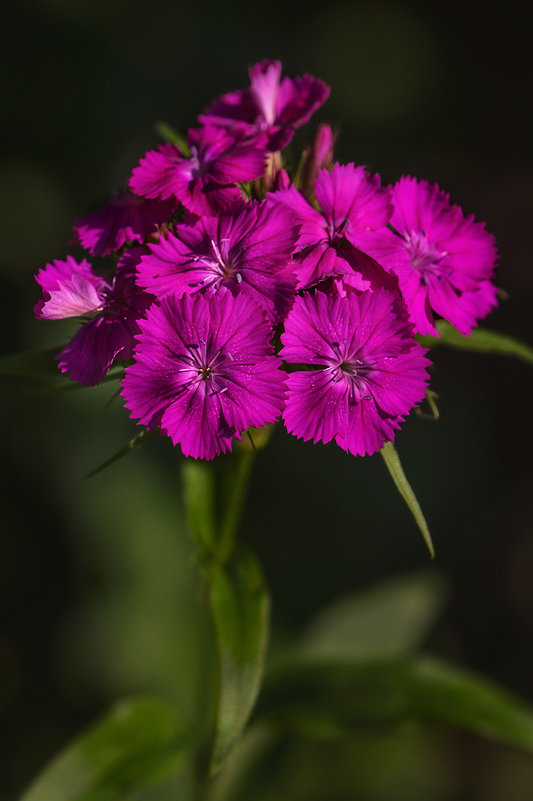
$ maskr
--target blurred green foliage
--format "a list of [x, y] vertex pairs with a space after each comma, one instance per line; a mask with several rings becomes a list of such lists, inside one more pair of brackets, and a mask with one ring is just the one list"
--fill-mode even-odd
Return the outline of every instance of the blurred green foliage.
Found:
[[[3, 147], [0, 162], [0, 270], [7, 299], [1, 320], [3, 353], [63, 344], [74, 330], [69, 323], [47, 324], [31, 319], [37, 292], [32, 273], [67, 250], [73, 221], [105, 201], [110, 190], [120, 186], [141, 154], [158, 140], [153, 125], [162, 118], [181, 131], [194, 124], [197, 113], [219, 92], [246, 85], [245, 67], [264, 57], [281, 57], [289, 74], [314, 73], [332, 84], [332, 95], [320, 117], [340, 126], [338, 158], [365, 164], [388, 181], [410, 172], [440, 183], [465, 210], [488, 222], [502, 253], [499, 281], [510, 295], [487, 325], [519, 339], [530, 340], [533, 275], [529, 267], [529, 208], [532, 167], [526, 81], [530, 71], [529, 10], [512, 2], [498, 15], [463, 3], [354, 2], [271, 4], [268, 9], [240, 1], [201, 4], [43, 0], [24, 0], [13, 6], [2, 49]], [[108, 384], [97, 389], [29, 397], [3, 382], [3, 484], [0, 571], [3, 622], [0, 632], [0, 701], [6, 742], [2, 750], [0, 799], [11, 801], [63, 746], [123, 695], [147, 694], [169, 698], [186, 721], [200, 727], [209, 718], [210, 696], [200, 667], [217, 659], [211, 629], [202, 611], [200, 582], [184, 525], [178, 460], [170, 444], [157, 438], [86, 482], [80, 479], [125, 445], [137, 433]], [[305, 629], [312, 641], [313, 616], [326, 605], [399, 573], [428, 567], [429, 584], [444, 575], [450, 596], [437, 625], [428, 625], [440, 605], [434, 596], [407, 607], [429, 653], [474, 667], [533, 701], [533, 555], [529, 409], [532, 375], [519, 361], [437, 349], [432, 386], [439, 395], [439, 423], [412, 418], [398, 438], [402, 462], [432, 527], [438, 562], [429, 569], [423, 545], [379, 458], [356, 460], [332, 447], [307, 446], [278, 432], [258, 459], [243, 522], [243, 535], [258, 554], [273, 594], [272, 660], [290, 652]], [[345, 740], [276, 735], [266, 723], [255, 723], [241, 746], [248, 754], [217, 780], [217, 798], [238, 800], [253, 781], [255, 801], [281, 797], [298, 801], [502, 801], [530, 801], [533, 794], [533, 766], [530, 756], [471, 737], [406, 723], [391, 730], [352, 732]], [[185, 769], [181, 777], [138, 795], [144, 801], [186, 798], [192, 779]], [[375, 597], [357, 631], [360, 648], [365, 627], [378, 642], [391, 642], [387, 624], [374, 621]], [[298, 136], [294, 151], [309, 138], [312, 124]]]

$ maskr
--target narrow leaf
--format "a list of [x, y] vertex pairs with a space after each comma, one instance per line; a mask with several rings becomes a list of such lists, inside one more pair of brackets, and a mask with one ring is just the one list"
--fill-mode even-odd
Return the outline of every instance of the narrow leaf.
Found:
[[412, 514], [421, 532], [432, 558], [434, 558], [435, 553], [429, 529], [420, 505], [404, 473], [398, 454], [392, 443], [388, 442], [381, 450], [381, 454], [392, 478], [398, 490]]
[[142, 444], [152, 435], [157, 432], [156, 428], [151, 430], [143, 429], [135, 436], [122, 448], [100, 465], [84, 476], [84, 479], [88, 479], [96, 475], [121, 458], [127, 455], [137, 449]]
[[189, 156], [190, 152], [186, 138], [184, 135], [177, 131], [165, 122], [162, 121], [157, 123], [155, 127], [159, 136], [165, 140], [177, 145], [185, 156]]
[[375, 725], [395, 725], [410, 721], [455, 726], [497, 741], [533, 752], [533, 710], [521, 700], [484, 678], [434, 660], [388, 658], [388, 659], [320, 664], [295, 663], [278, 670], [267, 677], [257, 710], [257, 717], [277, 722], [308, 736], [342, 736]]
[[184, 728], [175, 711], [168, 705], [156, 699], [142, 698], [121, 703], [109, 714], [72, 744], [50, 764], [23, 796], [22, 801], [124, 801], [133, 793], [168, 777], [177, 770], [187, 750], [187, 739]]
[[439, 337], [426, 336], [417, 338], [426, 347], [432, 348], [443, 345], [459, 349], [483, 352], [495, 353], [514, 356], [533, 365], [533, 348], [524, 343], [509, 336], [484, 328], [476, 328], [469, 337], [462, 336], [448, 321], [439, 320], [436, 325], [439, 333]]
[[220, 664], [220, 686], [215, 739], [210, 770], [215, 773], [242, 733], [258, 694], [263, 672], [268, 634], [269, 606], [268, 594], [258, 561], [250, 551], [242, 547], [236, 550], [226, 565], [213, 565], [209, 575], [211, 599]]
[[433, 574], [423, 573], [389, 580], [362, 592], [337, 600], [320, 612], [309, 625], [302, 644], [302, 650], [306, 660], [344, 658], [356, 659], [404, 653], [410, 652], [422, 642], [435, 620], [442, 610], [446, 594], [442, 581]]

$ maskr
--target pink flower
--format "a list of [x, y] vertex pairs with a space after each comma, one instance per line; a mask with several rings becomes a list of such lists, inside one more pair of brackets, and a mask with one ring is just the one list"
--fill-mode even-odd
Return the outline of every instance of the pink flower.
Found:
[[350, 291], [343, 297], [317, 292], [298, 297], [286, 321], [280, 355], [285, 361], [308, 369], [289, 373], [288, 382], [288, 398], [283, 416], [288, 431], [305, 440], [328, 442], [334, 439], [340, 447], [355, 455], [371, 454], [382, 448], [385, 442], [394, 440], [394, 433], [411, 409], [424, 399], [428, 381], [426, 352], [412, 337], [412, 327], [407, 323], [403, 304], [391, 293], [382, 289], [360, 295]]
[[228, 93], [217, 100], [199, 117], [201, 122], [235, 129], [239, 128], [250, 133], [265, 131], [268, 135], [268, 149], [274, 151], [283, 149], [291, 140], [297, 128], [307, 122], [315, 110], [319, 108], [327, 99], [330, 91], [328, 86], [320, 80], [308, 75], [291, 79], [287, 77], [281, 78], [282, 65], [280, 61], [265, 60], [249, 68], [251, 86], [246, 89]]
[[270, 195], [272, 202], [280, 204], [292, 211], [297, 222], [301, 223], [301, 232], [297, 251], [294, 258], [294, 268], [299, 288], [308, 288], [331, 276], [349, 275], [355, 286], [362, 291], [371, 287], [372, 282], [365, 274], [365, 262], [358, 263], [358, 252], [361, 234], [368, 231], [383, 228], [389, 221], [392, 211], [389, 188], [381, 188], [380, 176], [368, 174], [362, 166], [356, 167], [352, 164], [342, 165], [336, 163], [331, 172], [320, 170], [315, 185], [315, 195], [321, 210], [314, 208], [294, 186]]
[[386, 229], [361, 235], [360, 246], [399, 279], [400, 288], [411, 318], [418, 333], [438, 335], [434, 323], [433, 312], [445, 318], [463, 334], [468, 336], [479, 319], [485, 316], [496, 304], [496, 289], [491, 282], [497, 257], [494, 237], [485, 230], [484, 223], [474, 222], [473, 216], [465, 217], [460, 207], [450, 204], [448, 196], [437, 185], [404, 176], [393, 188], [394, 213], [391, 219], [391, 230]]
[[80, 328], [69, 343], [58, 356], [61, 372], [68, 372], [73, 380], [88, 386], [99, 384], [117, 357], [125, 360], [131, 357], [135, 334], [139, 332], [137, 322], [154, 298], [135, 285], [136, 266], [143, 251], [140, 247], [125, 252], [119, 262], [114, 280], [110, 282], [103, 276], [93, 273], [91, 266], [85, 259], [79, 264], [69, 255], [65, 262], [56, 261], [40, 271], [36, 277], [43, 290], [43, 299], [36, 304], [35, 315], [41, 319], [60, 319], [90, 315], [95, 315]]
[[252, 136], [242, 131], [228, 132], [212, 126], [205, 126], [204, 128], [187, 132], [190, 156], [185, 156], [176, 145], [166, 143], [146, 153], [132, 173], [129, 186], [137, 194], [148, 198], [165, 200], [171, 198], [177, 199], [191, 212], [197, 215], [214, 215], [244, 197], [236, 184], [254, 180], [263, 174], [266, 161], [266, 137], [263, 133]]
[[166, 222], [177, 208], [177, 201], [173, 199], [163, 201], [143, 199], [129, 192], [125, 192], [105, 206], [79, 221], [74, 226], [82, 246], [94, 256], [104, 256], [120, 249], [124, 244], [136, 242], [143, 243], [149, 235], [155, 232], [158, 226]]
[[180, 444], [184, 455], [211, 460], [215, 455], [231, 450], [233, 438], [241, 439], [242, 432], [251, 426], [261, 426], [274, 421], [279, 416], [284, 398], [285, 374], [278, 369], [279, 361], [273, 354], [269, 341], [272, 336], [272, 330], [260, 308], [248, 297], [223, 290], [211, 301], [202, 295], [165, 298], [151, 307], [145, 320], [140, 321], [141, 332], [135, 351], [135, 363], [125, 371], [122, 394], [132, 417], [151, 427], [158, 426], [170, 436], [174, 445]]
[[138, 283], [160, 298], [170, 294], [179, 296], [201, 292], [211, 296], [222, 288], [229, 289], [234, 295], [242, 293], [248, 295], [259, 304], [273, 321], [281, 320], [292, 304], [295, 292], [293, 276], [287, 268], [291, 258], [299, 231], [290, 213], [265, 201], [261, 204], [242, 205], [218, 217], [204, 217], [191, 226], [176, 225], [176, 235], [169, 233], [157, 243], [149, 246], [151, 252], [142, 259], [139, 268]]

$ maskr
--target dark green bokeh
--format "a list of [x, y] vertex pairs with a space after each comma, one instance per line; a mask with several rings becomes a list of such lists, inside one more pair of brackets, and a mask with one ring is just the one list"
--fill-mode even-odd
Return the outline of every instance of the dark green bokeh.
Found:
[[[3, 148], [0, 163], [0, 266], [6, 300], [2, 317], [3, 352], [64, 342], [72, 326], [32, 320], [32, 307], [38, 295], [32, 273], [67, 250], [73, 221], [102, 203], [156, 139], [154, 124], [162, 119], [184, 131], [217, 93], [246, 84], [246, 66], [264, 57], [281, 57], [289, 74], [315, 73], [332, 85], [332, 96], [318, 117], [339, 126], [338, 155], [380, 172], [387, 182], [409, 172], [437, 182], [496, 235], [502, 257], [497, 281], [511, 296], [488, 321], [489, 326], [530, 341], [533, 276], [529, 244], [530, 188], [533, 169], [527, 113], [531, 12], [509, 3], [497, 15], [464, 3], [324, 3], [254, 5], [242, 2], [197, 4], [47, 0], [26, 0], [13, 8], [2, 49]], [[4, 386], [4, 486], [1, 569], [3, 623], [0, 633], [0, 690], [5, 738], [0, 798], [11, 799], [66, 740], [117, 697], [135, 689], [171, 694], [186, 709], [188, 700], [176, 688], [176, 676], [187, 686], [200, 658], [194, 567], [181, 519], [179, 465], [169, 441], [155, 441], [87, 483], [78, 479], [124, 444], [135, 431], [109, 386], [51, 397], [26, 397]], [[430, 644], [434, 651], [481, 670], [533, 701], [533, 557], [530, 405], [533, 372], [525, 365], [499, 357], [438, 350], [432, 384], [440, 396], [440, 422], [411, 418], [397, 439], [402, 460], [431, 525], [438, 559], [431, 569], [445, 575], [452, 589], [450, 605]], [[334, 448], [304, 444], [278, 431], [257, 465], [242, 531], [262, 559], [273, 594], [274, 648], [292, 640], [306, 620], [328, 600], [384, 577], [428, 565], [424, 546], [379, 457], [355, 459]], [[533, 764], [521, 756], [475, 742], [447, 739], [438, 748], [409, 731], [389, 750], [390, 764], [369, 799], [427, 798], [522, 801], [533, 794]], [[377, 735], [368, 741], [307, 749], [297, 745], [282, 763], [295, 799], [323, 798], [303, 775], [311, 764], [331, 771], [339, 785], [326, 800], [343, 799], [342, 778], [347, 773], [356, 793], [365, 793], [365, 768], [385, 753]], [[296, 139], [302, 145], [312, 134], [314, 120]], [[428, 777], [416, 787], [410, 783], [417, 771]], [[412, 793], [397, 794], [401, 775]]]

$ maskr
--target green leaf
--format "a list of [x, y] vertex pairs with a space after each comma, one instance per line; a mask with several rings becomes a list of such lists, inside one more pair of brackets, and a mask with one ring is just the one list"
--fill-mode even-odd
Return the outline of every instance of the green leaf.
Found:
[[365, 657], [408, 653], [419, 645], [442, 610], [446, 592], [442, 581], [434, 575], [426, 573], [389, 580], [364, 592], [339, 599], [318, 614], [308, 628], [301, 646], [306, 659], [359, 659]]
[[164, 779], [177, 770], [186, 752], [187, 740], [184, 728], [175, 711], [168, 705], [156, 699], [142, 698], [123, 702], [54, 760], [22, 797], [22, 801], [124, 801], [135, 791]]
[[495, 353], [514, 356], [533, 365], [533, 348], [522, 342], [506, 335], [484, 328], [475, 328], [470, 336], [466, 337], [461, 334], [447, 321], [440, 320], [435, 324], [439, 333], [439, 338], [430, 336], [418, 337], [419, 341], [426, 347], [431, 348], [444, 345], [459, 349], [483, 352]]
[[155, 127], [157, 133], [165, 140], [177, 145], [185, 156], [189, 156], [190, 152], [186, 137], [185, 136], [163, 121], [157, 123]]
[[[82, 389], [86, 389], [86, 386], [71, 380], [65, 381], [65, 376], [59, 369], [56, 357], [65, 346], [58, 346], [41, 350], [34, 350], [11, 354], [0, 357], [0, 379], [8, 380], [16, 385], [29, 394], [45, 394]], [[124, 376], [124, 368], [117, 366], [110, 370], [100, 383], [119, 380]]]
[[220, 685], [215, 738], [211, 762], [211, 771], [215, 773], [240, 736], [249, 717], [258, 693], [263, 673], [268, 634], [269, 610], [269, 597], [259, 564], [253, 553], [242, 546], [233, 553], [232, 558], [224, 565], [214, 564], [209, 571], [210, 593], [220, 665]]
[[435, 553], [429, 529], [420, 505], [404, 473], [398, 454], [396, 450], [391, 442], [387, 442], [380, 452], [383, 458], [391, 476], [399, 492], [412, 514], [422, 534], [432, 558], [434, 558]]
[[61, 377], [57, 361], [55, 358], [62, 350], [63, 346], [54, 347], [38, 350], [33, 350], [12, 354], [5, 355], [0, 358], [0, 375], [12, 377], [39, 378], [48, 377]]
[[533, 752], [533, 710], [520, 700], [488, 680], [463, 670], [429, 659], [389, 659], [350, 662], [333, 662], [323, 665], [293, 664], [275, 672], [267, 677], [257, 710], [257, 716], [276, 721], [287, 728], [315, 737], [343, 736], [370, 726], [396, 725], [411, 722], [452, 725], [500, 742]]
[[150, 437], [159, 432], [157, 429], [147, 430], [147, 429], [142, 430], [136, 435], [122, 448], [96, 468], [94, 469], [84, 476], [84, 479], [88, 479], [96, 475], [108, 467], [116, 461], [134, 451]]

